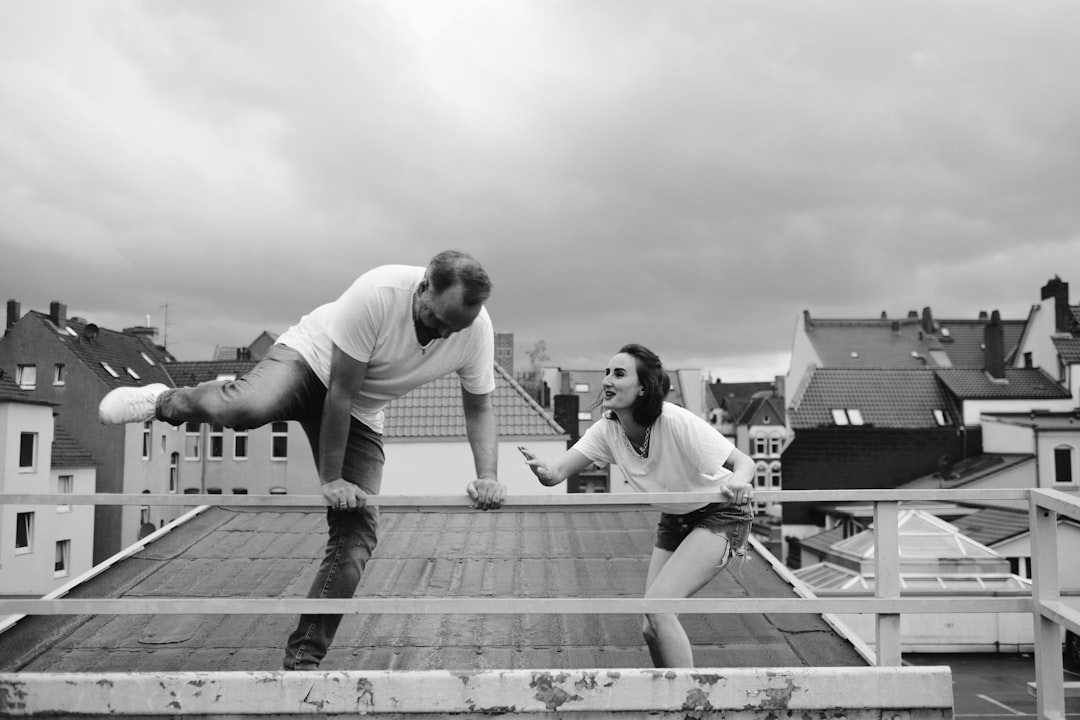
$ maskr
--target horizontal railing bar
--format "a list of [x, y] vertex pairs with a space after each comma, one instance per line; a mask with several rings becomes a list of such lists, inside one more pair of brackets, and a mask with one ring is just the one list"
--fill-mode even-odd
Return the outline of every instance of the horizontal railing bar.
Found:
[[[200, 505], [250, 507], [317, 507], [326, 504], [321, 495], [189, 494], [77, 493], [69, 494], [47, 493], [0, 493], [0, 504], [25, 505], [132, 505], [187, 506]], [[775, 491], [755, 490], [754, 497], [755, 502], [851, 502], [855, 503], [928, 501], [939, 502], [956, 502], [986, 500], [1027, 500], [1030, 491], [1026, 489], [937, 489], [895, 490], [789, 490]], [[591, 509], [620, 506], [639, 506], [657, 503], [679, 503], [724, 500], [720, 493], [593, 493], [571, 494], [509, 494], [503, 507], [583, 507]], [[367, 502], [373, 506], [414, 508], [423, 507], [471, 507], [471, 501], [465, 494], [457, 495], [369, 495]], [[1061, 494], [1064, 499], [1045, 500], [1067, 507], [1069, 496]]]
[[1080, 633], [1080, 611], [1072, 608], [1066, 604], [1060, 601], [1047, 601], [1043, 600], [1035, 608], [1035, 612], [1041, 612], [1042, 616], [1052, 620], [1058, 624], [1070, 630], [1075, 633]]
[[220, 614], [455, 614], [632, 614], [648, 612], [666, 613], [735, 614], [909, 613], [914, 614], [960, 613], [1033, 612], [1031, 597], [1016, 597], [890, 598], [860, 597], [838, 598], [689, 598], [672, 599], [618, 598], [495, 598], [491, 597], [373, 598], [157, 598], [91, 599], [77, 598], [51, 599], [0, 599], [0, 614], [53, 615]]
[[1051, 489], [1039, 489], [1031, 492], [1031, 500], [1037, 507], [1070, 517], [1076, 520], [1080, 520], [1080, 498], [1063, 492]]

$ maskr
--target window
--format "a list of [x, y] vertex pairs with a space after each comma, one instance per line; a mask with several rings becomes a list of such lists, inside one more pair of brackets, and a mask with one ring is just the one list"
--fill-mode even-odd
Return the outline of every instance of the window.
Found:
[[234, 432], [234, 443], [233, 458], [237, 460], [246, 460], [248, 456], [248, 435], [247, 431], [238, 431], [240, 430]]
[[1054, 449], [1055, 482], [1060, 483], [1069, 483], [1073, 482], [1073, 448], [1070, 446], [1059, 446]]
[[185, 424], [185, 433], [184, 456], [185, 460], [198, 460], [200, 457], [200, 431], [201, 427], [200, 423], [194, 422], [189, 422]]
[[[57, 482], [57, 494], [73, 494], [73, 475], [59, 475]], [[55, 508], [58, 513], [66, 513], [71, 511], [71, 507], [68, 503], [67, 505], [59, 505]]]
[[779, 490], [781, 486], [781, 463], [775, 462], [770, 465], [770, 488]]
[[136, 372], [136, 371], [129, 367], [125, 367], [125, 370], [129, 376], [136, 380], [141, 380], [140, 376]]
[[860, 426], [864, 424], [863, 417], [858, 409], [851, 408], [849, 409], [831, 409], [833, 420], [835, 425], [840, 426], [844, 426], [851, 425]]
[[753, 436], [752, 453], [754, 455], [764, 455], [767, 451], [767, 439], [764, 433], [758, 433]]
[[70, 539], [56, 541], [55, 550], [54, 577], [63, 577], [69, 575], [70, 559]]
[[218, 381], [233, 381], [237, 379], [237, 373], [218, 373], [215, 379]]
[[769, 455], [774, 456], [778, 456], [781, 454], [782, 444], [781, 434], [773, 432], [769, 438]]
[[936, 424], [939, 426], [946, 426], [950, 424], [948, 416], [940, 409], [935, 409], [932, 411]]
[[36, 388], [36, 365], [29, 364], [25, 365], [17, 365], [16, 372], [16, 382], [21, 389], [30, 390]]
[[32, 552], [33, 548], [34, 512], [19, 512], [16, 517], [16, 532], [15, 545], [14, 549], [16, 554], [24, 554]]
[[288, 458], [288, 426], [287, 422], [280, 422], [273, 422], [271, 426], [271, 441], [272, 445], [271, 452], [271, 459], [278, 460], [283, 460]]
[[212, 460], [222, 460], [224, 453], [224, 429], [222, 425], [211, 425], [208, 437], [208, 458]]
[[580, 421], [592, 421], [592, 416], [591, 411], [579, 411], [576, 418]]
[[142, 459], [147, 460], [151, 460], [152, 450], [152, 421], [145, 421], [143, 425], [142, 440]]
[[143, 359], [148, 365], [153, 366], [155, 365], [154, 361], [144, 352], [140, 352], [140, 354]]
[[758, 463], [756, 467], [755, 478], [755, 487], [767, 487], [768, 469], [765, 463]]
[[176, 493], [178, 488], [179, 458], [179, 453], [173, 452], [170, 457], [169, 476], [168, 480], [169, 492], [172, 493]]
[[576, 383], [574, 387], [574, 393], [590, 393], [590, 385], [587, 383]]
[[66, 374], [65, 365], [61, 363], [54, 364], [53, 385], [58, 386], [64, 385], [66, 381]]
[[111, 376], [115, 378], [119, 378], [119, 375], [107, 362], [101, 361], [100, 364]]
[[36, 470], [37, 448], [37, 433], [25, 432], [20, 434], [19, 458], [19, 472], [32, 472]]

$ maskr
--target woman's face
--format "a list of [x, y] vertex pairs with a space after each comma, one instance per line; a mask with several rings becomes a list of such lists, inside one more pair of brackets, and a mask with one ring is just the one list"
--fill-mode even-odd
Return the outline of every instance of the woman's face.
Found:
[[638, 377], [636, 361], [631, 355], [624, 353], [618, 353], [611, 358], [606, 369], [603, 384], [603, 395], [602, 408], [609, 410], [632, 408], [634, 404], [643, 394], [643, 389]]

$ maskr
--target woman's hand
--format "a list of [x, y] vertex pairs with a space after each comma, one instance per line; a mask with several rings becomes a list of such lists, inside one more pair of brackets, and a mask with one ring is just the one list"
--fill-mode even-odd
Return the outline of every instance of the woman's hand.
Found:
[[721, 494], [732, 504], [749, 504], [753, 497], [753, 483], [749, 481], [742, 481], [735, 479], [734, 475], [728, 472], [722, 471], [712, 475], [702, 474], [705, 478], [718, 483]]
[[530, 468], [539, 481], [546, 485], [551, 485], [554, 477], [554, 473], [550, 467], [523, 446], [518, 446], [518, 450], [521, 452]]

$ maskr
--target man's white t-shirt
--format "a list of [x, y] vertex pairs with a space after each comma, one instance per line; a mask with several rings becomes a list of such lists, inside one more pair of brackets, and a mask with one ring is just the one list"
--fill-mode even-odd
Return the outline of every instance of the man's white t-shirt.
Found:
[[[648, 457], [643, 458], [633, 451], [619, 421], [604, 417], [590, 426], [573, 447], [597, 465], [618, 464], [634, 491], [649, 493], [660, 492], [699, 492], [720, 491], [722, 480], [732, 474], [722, 466], [736, 446], [702, 419], [684, 408], [666, 402], [650, 433]], [[699, 503], [655, 504], [662, 512], [684, 514], [705, 506], [709, 501]], [[718, 474], [721, 479], [709, 479], [704, 476]]]
[[350, 357], [368, 364], [363, 386], [354, 401], [352, 415], [377, 432], [383, 432], [383, 409], [387, 403], [432, 380], [456, 371], [464, 389], [477, 395], [494, 391], [494, 336], [492, 324], [485, 308], [468, 328], [422, 347], [416, 336], [412, 312], [414, 294], [425, 273], [425, 267], [388, 265], [376, 268], [362, 275], [335, 301], [318, 307], [281, 335], [277, 341], [298, 351], [325, 385], [329, 383], [332, 350], [334, 343]]

